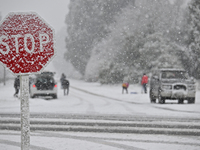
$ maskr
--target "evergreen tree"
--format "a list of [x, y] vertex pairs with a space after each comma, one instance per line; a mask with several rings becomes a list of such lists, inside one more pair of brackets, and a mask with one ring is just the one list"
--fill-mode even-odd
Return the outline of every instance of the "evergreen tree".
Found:
[[[92, 79], [92, 75], [95, 75], [95, 79], [100, 78], [99, 80], [103, 83], [107, 83], [120, 82], [126, 78], [128, 78], [137, 81], [137, 78], [143, 74], [143, 72], [150, 73], [154, 69], [161, 67], [182, 67], [180, 55], [181, 57], [183, 53], [182, 47], [179, 46], [180, 40], [180, 33], [183, 18], [181, 12], [180, 5], [171, 5], [168, 1], [162, 0], [158, 1], [152, 0], [138, 0], [135, 2], [135, 6], [129, 6], [123, 9], [122, 13], [117, 17], [116, 22], [109, 26], [110, 32], [108, 36], [102, 40], [99, 44], [95, 46], [92, 52], [91, 57], [87, 66], [86, 71], [86, 77]], [[118, 76], [111, 74], [116, 72], [122, 79], [119, 80]], [[89, 68], [93, 68], [92, 70]]]
[[190, 65], [189, 63], [190, 72], [193, 76], [199, 79], [200, 77], [200, 16], [199, 18], [200, 10], [200, 1], [198, 0], [192, 0], [189, 4], [189, 17], [188, 21], [189, 27], [189, 36], [188, 41], [189, 55]]
[[83, 75], [85, 74], [85, 70], [88, 60], [90, 59], [91, 51], [93, 48], [93, 46], [97, 44], [103, 38], [107, 36], [109, 32], [108, 26], [115, 21], [115, 16], [119, 14], [122, 8], [123, 8], [129, 4], [134, 2], [134, 0], [98, 0], [93, 1], [89, 0], [71, 0], [69, 8], [69, 12], [66, 18], [66, 22], [67, 26], [68, 36], [66, 40], [67, 47], [68, 51], [66, 52], [65, 56], [67, 60], [71, 61], [75, 68], [80, 71]]

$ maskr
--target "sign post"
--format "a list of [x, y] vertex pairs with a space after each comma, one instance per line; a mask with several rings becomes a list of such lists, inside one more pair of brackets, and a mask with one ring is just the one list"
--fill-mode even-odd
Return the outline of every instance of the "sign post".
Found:
[[20, 78], [20, 91], [21, 107], [21, 150], [29, 150], [30, 146], [30, 121], [29, 117], [30, 119], [29, 112], [29, 75], [21, 75]]
[[55, 41], [54, 39], [55, 35], [54, 31], [51, 26], [50, 26], [37, 14], [32, 12], [30, 13], [9, 13], [5, 19], [1, 21], [0, 28], [0, 63], [5, 67], [9, 69], [13, 75], [20, 75], [20, 89], [21, 111], [21, 150], [29, 150], [30, 146], [30, 125], [29, 102], [29, 74], [36, 74], [40, 73], [53, 58], [55, 55]]

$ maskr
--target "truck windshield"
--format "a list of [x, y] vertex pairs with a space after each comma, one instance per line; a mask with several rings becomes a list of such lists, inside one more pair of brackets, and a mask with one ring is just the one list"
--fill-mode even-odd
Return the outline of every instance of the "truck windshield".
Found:
[[187, 73], [183, 71], [163, 71], [161, 77], [164, 79], [187, 79], [188, 77]]

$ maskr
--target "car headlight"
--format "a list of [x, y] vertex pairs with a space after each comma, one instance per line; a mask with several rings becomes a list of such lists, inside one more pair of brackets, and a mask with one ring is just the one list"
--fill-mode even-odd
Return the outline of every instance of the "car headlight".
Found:
[[172, 85], [162, 85], [162, 89], [169, 90], [173, 89], [172, 88]]
[[194, 85], [188, 85], [188, 90], [195, 90], [196, 88], [196, 86]]

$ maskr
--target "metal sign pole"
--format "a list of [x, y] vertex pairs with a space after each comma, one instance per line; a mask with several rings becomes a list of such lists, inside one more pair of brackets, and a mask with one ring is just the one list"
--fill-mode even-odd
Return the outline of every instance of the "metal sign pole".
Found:
[[21, 150], [29, 150], [30, 146], [30, 126], [29, 115], [30, 117], [29, 112], [29, 75], [20, 75], [20, 91], [21, 107]]
[[6, 84], [6, 67], [4, 67], [4, 87]]

